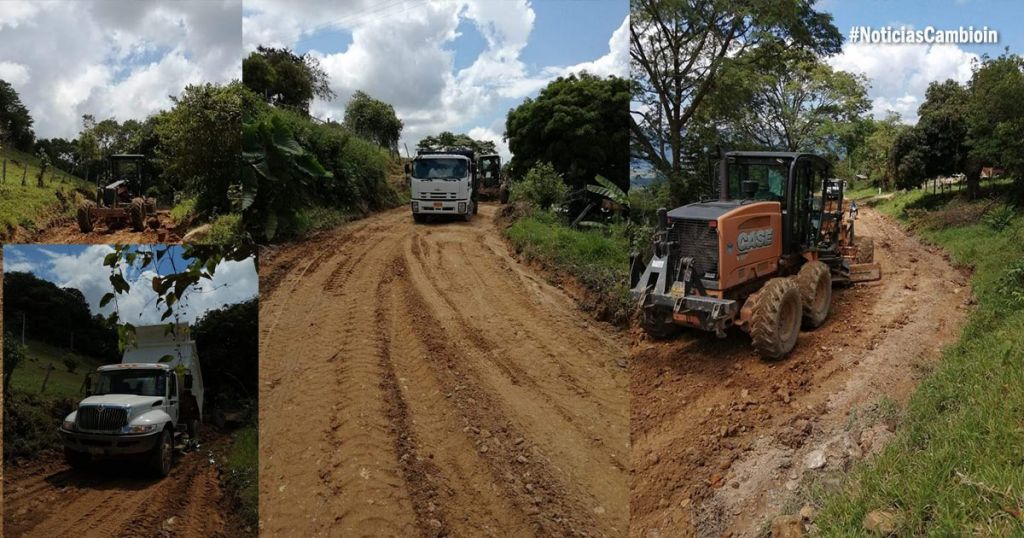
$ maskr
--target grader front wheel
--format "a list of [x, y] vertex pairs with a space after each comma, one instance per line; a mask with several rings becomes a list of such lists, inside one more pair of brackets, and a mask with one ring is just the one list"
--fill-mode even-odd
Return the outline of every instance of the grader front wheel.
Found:
[[789, 353], [794, 347], [798, 338], [802, 315], [802, 303], [799, 287], [793, 279], [785, 278], [775, 278], [768, 281], [754, 299], [751, 312], [750, 333], [755, 348], [762, 357], [768, 359], [778, 359]]
[[142, 232], [145, 228], [146, 212], [144, 199], [140, 198], [136, 198], [131, 201], [129, 209], [129, 215], [132, 227], [135, 232]]

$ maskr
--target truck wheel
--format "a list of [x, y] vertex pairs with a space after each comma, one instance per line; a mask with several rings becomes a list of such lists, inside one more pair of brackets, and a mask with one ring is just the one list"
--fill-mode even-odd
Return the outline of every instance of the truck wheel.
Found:
[[173, 440], [170, 430], [166, 429], [161, 433], [157, 444], [151, 450], [149, 457], [149, 467], [152, 474], [159, 478], [164, 478], [169, 474], [173, 456]]
[[77, 206], [77, 220], [81, 233], [90, 233], [93, 229], [93, 211], [97, 204], [90, 200], [84, 200]]
[[791, 278], [775, 278], [768, 281], [755, 297], [751, 312], [750, 333], [755, 348], [761, 356], [767, 359], [778, 359], [790, 352], [794, 347], [798, 337], [802, 314], [801, 297], [799, 287]]
[[129, 215], [132, 227], [135, 232], [140, 232], [144, 230], [145, 226], [145, 218], [146, 214], [145, 209], [145, 203], [142, 198], [133, 198], [129, 207]]
[[81, 452], [65, 447], [64, 450], [64, 456], [67, 464], [74, 469], [78, 470], [87, 468], [91, 461], [91, 456], [87, 453]]
[[827, 265], [819, 261], [804, 263], [796, 277], [796, 281], [800, 289], [802, 301], [803, 323], [804, 328], [814, 329], [822, 325], [829, 314], [832, 294], [831, 272]]
[[672, 318], [671, 311], [666, 309], [652, 306], [642, 308], [641, 325], [643, 329], [651, 338], [660, 340], [670, 338], [676, 335], [678, 331], [678, 326], [673, 323]]
[[857, 254], [855, 257], [854, 261], [858, 263], [873, 263], [874, 259], [874, 242], [872, 237], [865, 236], [857, 238], [855, 245], [857, 248]]
[[189, 438], [193, 440], [197, 440], [199, 435], [200, 427], [200, 423], [199, 419], [193, 419], [187, 423], [187, 431]]
[[426, 214], [414, 213], [413, 216], [415, 222], [418, 223], [425, 223], [426, 221]]

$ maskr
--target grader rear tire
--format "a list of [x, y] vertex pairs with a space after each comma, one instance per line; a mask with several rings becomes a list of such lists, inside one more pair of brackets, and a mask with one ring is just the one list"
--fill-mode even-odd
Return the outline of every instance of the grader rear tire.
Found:
[[131, 202], [129, 209], [129, 215], [133, 231], [138, 232], [144, 231], [146, 218], [145, 203], [142, 198], [134, 198]]
[[874, 263], [874, 242], [872, 237], [857, 237], [855, 244], [857, 248], [857, 254], [854, 261], [857, 263]]
[[93, 211], [96, 206], [96, 204], [90, 200], [84, 200], [78, 204], [76, 213], [77, 221], [79, 228], [82, 233], [90, 233], [93, 229]]
[[827, 265], [819, 261], [805, 263], [796, 277], [796, 281], [800, 289], [803, 315], [803, 327], [810, 329], [818, 328], [823, 324], [829, 314], [832, 294], [831, 272]]
[[775, 278], [768, 281], [755, 297], [751, 312], [750, 333], [755, 348], [764, 359], [778, 359], [789, 353], [795, 345], [798, 338], [802, 315], [801, 297], [799, 287], [793, 279], [785, 278]]

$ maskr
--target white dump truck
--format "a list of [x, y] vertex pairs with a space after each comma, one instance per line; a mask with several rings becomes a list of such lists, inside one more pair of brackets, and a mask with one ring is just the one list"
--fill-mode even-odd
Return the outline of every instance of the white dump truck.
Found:
[[470, 150], [421, 151], [413, 160], [405, 165], [405, 171], [410, 183], [411, 209], [415, 222], [425, 222], [430, 215], [449, 215], [458, 216], [468, 221], [478, 211], [477, 203], [479, 190], [475, 154]]
[[189, 328], [186, 324], [170, 325], [138, 326], [135, 331], [135, 342], [126, 348], [121, 363], [101, 366], [90, 376], [86, 398], [64, 420], [59, 430], [68, 464], [77, 469], [89, 465], [93, 457], [128, 457], [142, 459], [155, 476], [164, 477], [170, 472], [174, 450], [196, 443], [202, 418], [204, 388], [195, 342], [189, 337]]

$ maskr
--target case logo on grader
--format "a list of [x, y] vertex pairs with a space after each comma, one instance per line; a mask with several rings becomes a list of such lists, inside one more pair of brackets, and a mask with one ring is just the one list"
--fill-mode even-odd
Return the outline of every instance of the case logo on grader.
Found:
[[770, 246], [773, 241], [773, 231], [770, 227], [766, 229], [756, 230], [747, 232], [743, 232], [738, 235], [737, 241], [738, 251], [744, 253], [754, 249]]

